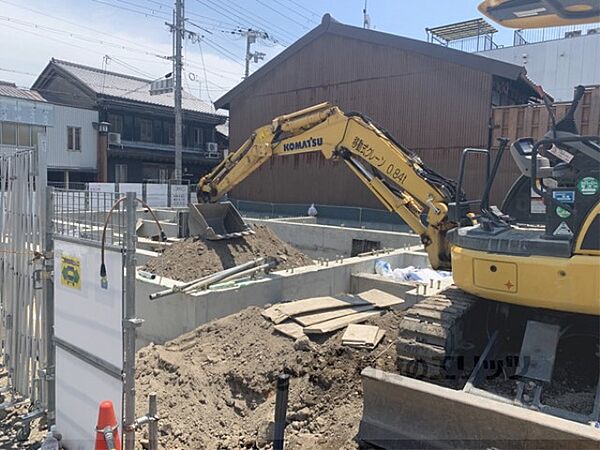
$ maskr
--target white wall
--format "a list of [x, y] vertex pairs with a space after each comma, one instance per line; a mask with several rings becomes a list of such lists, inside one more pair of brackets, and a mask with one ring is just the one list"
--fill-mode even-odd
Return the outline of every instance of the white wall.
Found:
[[[97, 153], [98, 139], [97, 130], [93, 128], [93, 123], [98, 121], [98, 112], [92, 110], [56, 105], [54, 105], [54, 123], [52, 127], [48, 129], [48, 168], [81, 169], [94, 170], [97, 165]], [[81, 151], [67, 151], [67, 127], [81, 127]]]
[[580, 84], [587, 85], [595, 85], [600, 84], [600, 34], [594, 34], [514, 47], [502, 48], [479, 53], [480, 55], [526, 67], [528, 75], [535, 83], [540, 84], [558, 101], [567, 101], [572, 99], [574, 87]]

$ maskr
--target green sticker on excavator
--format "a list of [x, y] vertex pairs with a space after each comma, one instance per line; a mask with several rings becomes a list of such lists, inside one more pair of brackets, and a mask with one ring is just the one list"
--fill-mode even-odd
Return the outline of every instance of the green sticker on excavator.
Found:
[[556, 214], [561, 218], [567, 218], [571, 216], [571, 213], [567, 210], [559, 206], [557, 206], [556, 209]]
[[600, 184], [597, 178], [591, 177], [584, 177], [577, 183], [577, 187], [580, 193], [584, 195], [593, 195], [597, 193], [600, 188]]

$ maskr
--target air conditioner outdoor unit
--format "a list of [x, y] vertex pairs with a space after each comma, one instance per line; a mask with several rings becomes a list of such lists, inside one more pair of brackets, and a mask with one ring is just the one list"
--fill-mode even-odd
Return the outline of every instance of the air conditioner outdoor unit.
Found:
[[121, 134], [119, 133], [111, 132], [109, 133], [108, 134], [108, 141], [109, 145], [121, 145]]
[[218, 146], [216, 142], [208, 142], [207, 145], [207, 154], [208, 158], [215, 159], [221, 158], [220, 157], [220, 152], [218, 148]]

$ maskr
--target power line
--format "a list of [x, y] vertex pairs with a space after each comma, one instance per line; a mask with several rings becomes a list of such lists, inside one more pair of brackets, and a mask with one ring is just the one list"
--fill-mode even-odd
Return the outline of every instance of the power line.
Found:
[[[216, 8], [222, 8], [222, 6], [213, 2], [210, 0], [195, 0], [199, 3], [219, 14], [229, 18], [232, 15], [241, 20], [242, 27], [244, 26], [252, 28], [259, 28], [266, 32], [263, 21], [252, 18], [255, 14], [249, 13], [242, 12], [245, 9], [238, 5], [234, 8], [233, 4], [229, 4], [229, 9], [222, 11]], [[281, 40], [284, 45], [289, 45], [287, 39], [295, 40], [295, 37], [286, 30], [274, 24], [270, 24], [269, 26], [280, 30], [282, 31], [277, 33], [285, 37], [285, 41]], [[262, 26], [256, 27], [257, 24]]]
[[[113, 4], [106, 1], [98, 0], [90, 0], [93, 2], [106, 5], [114, 8], [140, 14], [148, 18], [152, 18], [162, 20], [168, 20], [170, 17], [159, 16], [151, 12], [145, 12], [122, 6]], [[151, 11], [150, 9], [146, 11]]]
[[[260, 4], [261, 4], [274, 12], [282, 17], [283, 17], [289, 20], [290, 22], [298, 24], [298, 22], [297, 20], [280, 11], [279, 11], [272, 6], [265, 3], [261, 0], [255, 0]], [[299, 24], [304, 29], [308, 30], [309, 28], [302, 24]]]
[[313, 23], [314, 19], [313, 18], [306, 15], [301, 11], [290, 6], [286, 5], [285, 5], [278, 0], [270, 0], [278, 4], [282, 7], [287, 9], [302, 18], [306, 19], [309, 23]]
[[320, 19], [321, 17], [318, 13], [313, 10], [310, 9], [304, 5], [300, 4], [297, 2], [293, 0], [285, 0], [287, 1], [307, 11], [307, 12]]
[[[27, 21], [4, 16], [0, 16], [0, 20], [2, 20], [17, 25], [32, 27], [36, 29], [48, 31], [54, 33], [66, 35], [72, 38], [81, 40], [90, 43], [100, 44], [104, 46], [108, 46], [129, 52], [140, 53], [164, 59], [166, 58], [165, 56], [143, 50], [137, 49], [117, 43], [112, 42], [105, 40], [94, 38], [81, 34], [58, 29], [42, 25]], [[32, 30], [21, 30], [27, 32], [32, 33]]]

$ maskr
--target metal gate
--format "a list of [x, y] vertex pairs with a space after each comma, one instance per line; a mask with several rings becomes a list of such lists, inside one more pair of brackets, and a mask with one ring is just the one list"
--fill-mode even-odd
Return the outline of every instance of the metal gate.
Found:
[[9, 400], [0, 405], [0, 411], [24, 402], [30, 402], [35, 415], [44, 410], [46, 405], [45, 386], [43, 382], [47, 359], [47, 331], [44, 326], [46, 312], [43, 291], [43, 278], [46, 221], [45, 216], [46, 191], [45, 142], [41, 141], [39, 150], [26, 150], [0, 155], [0, 351], [2, 363], [8, 373], [8, 385], [4, 389], [3, 396]]

